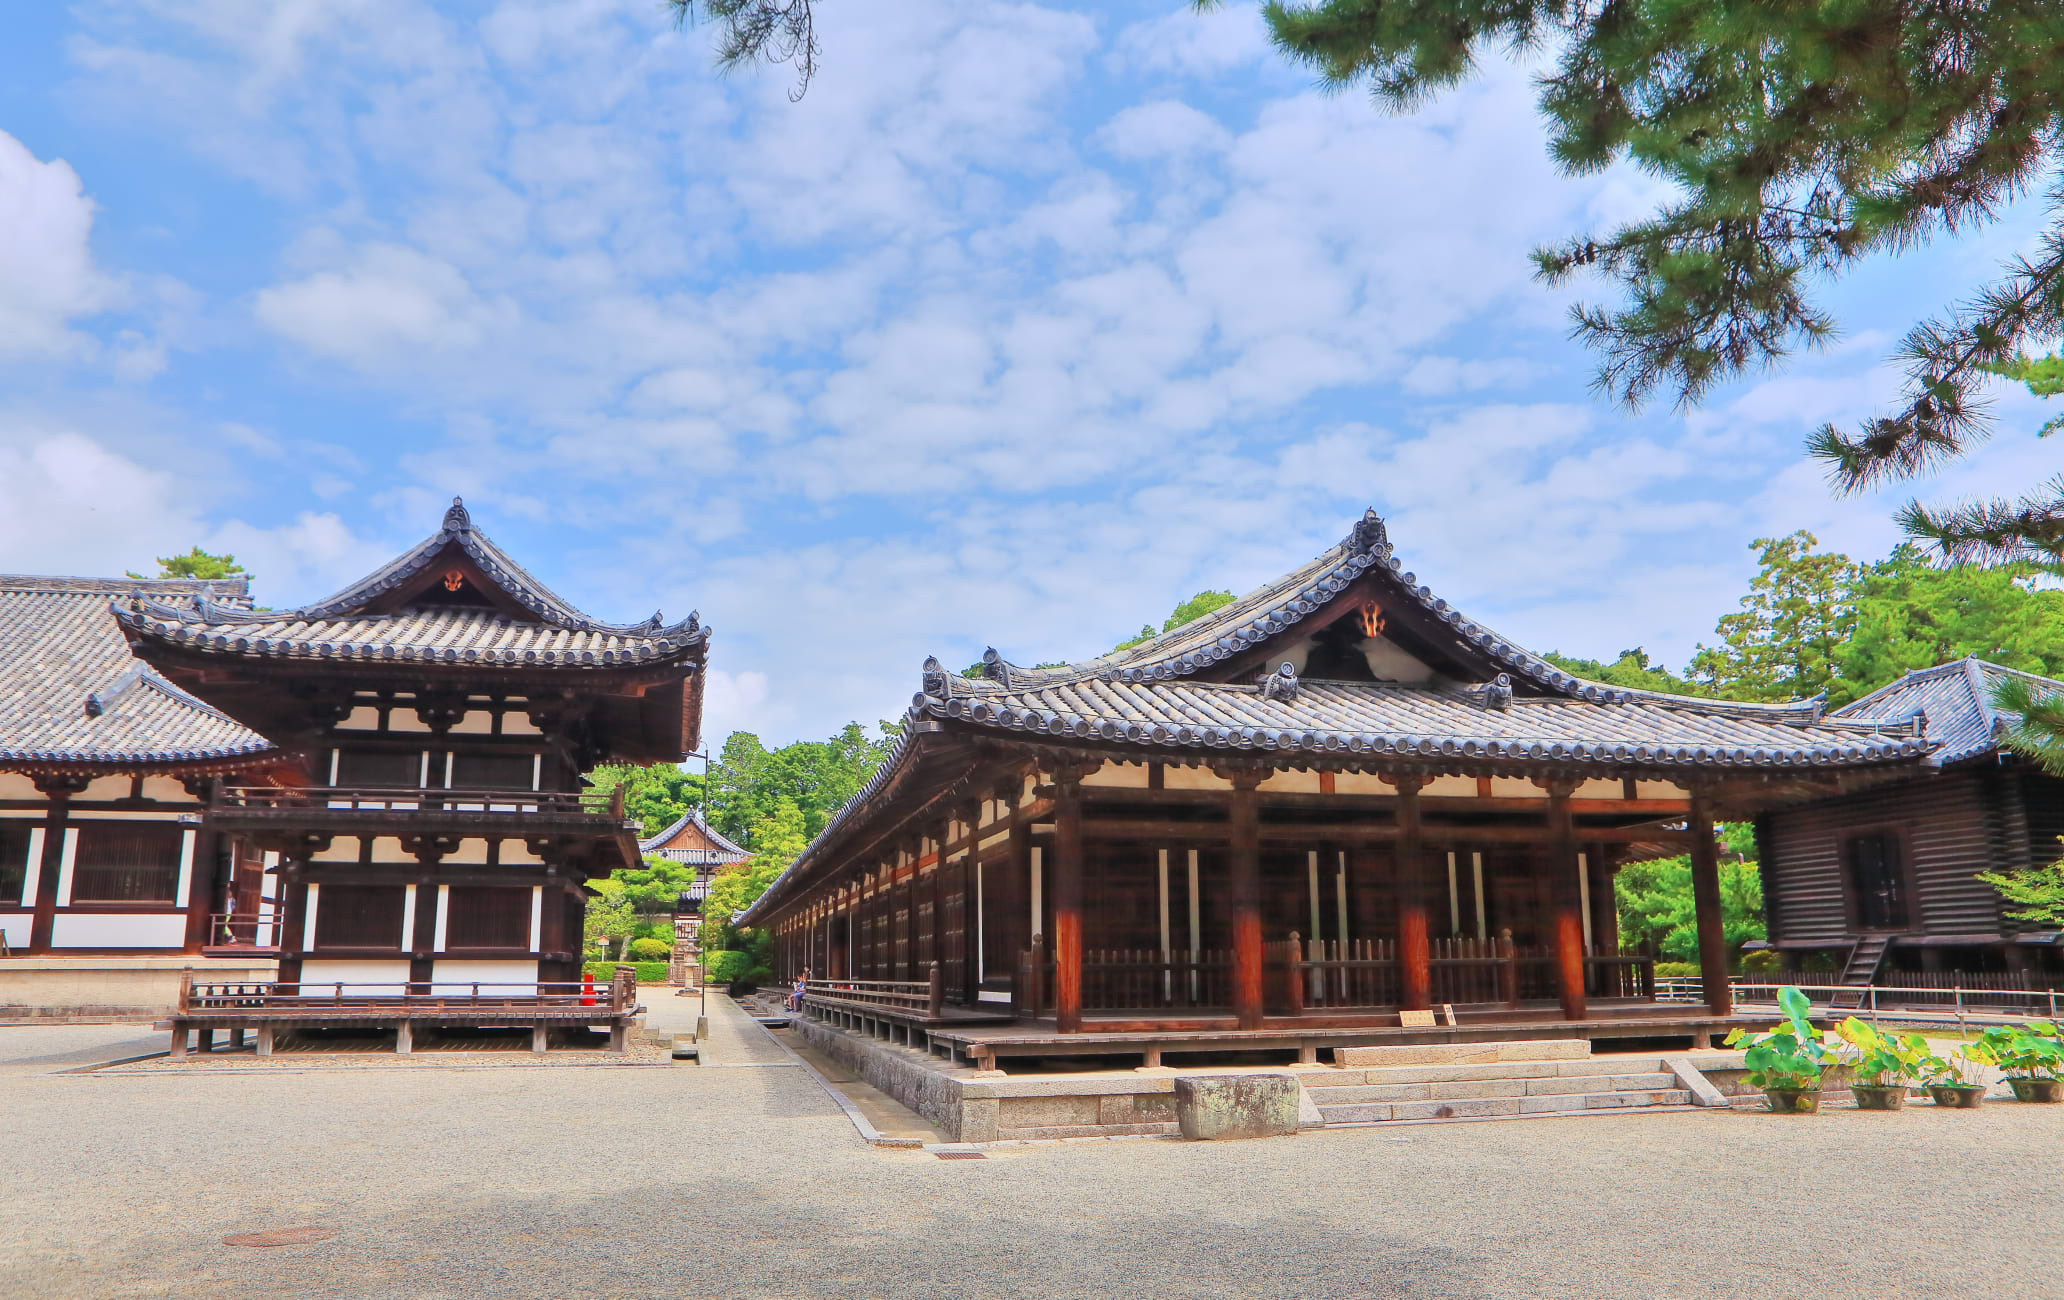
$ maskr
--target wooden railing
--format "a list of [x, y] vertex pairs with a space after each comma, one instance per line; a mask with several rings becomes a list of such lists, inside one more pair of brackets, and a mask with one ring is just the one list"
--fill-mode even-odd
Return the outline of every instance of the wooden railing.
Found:
[[224, 811], [289, 813], [323, 809], [351, 811], [514, 812], [548, 815], [624, 819], [624, 799], [621, 785], [604, 792], [562, 792], [522, 790], [240, 786], [219, 786], [212, 807]]
[[[1291, 941], [1271, 946], [1266, 962], [1283, 976], [1271, 982], [1292, 1015], [1314, 1010], [1393, 1008], [1402, 1002], [1401, 975], [1393, 940], [1306, 941], [1293, 934]], [[1555, 960], [1549, 950], [1520, 947], [1507, 938], [1477, 939], [1464, 937], [1431, 940], [1432, 1001], [1436, 1004], [1503, 1004], [1514, 1007], [1524, 1000], [1555, 997]], [[1587, 993], [1600, 998], [1652, 998], [1654, 994], [1653, 958], [1642, 953], [1586, 957]]]
[[401, 1010], [477, 1010], [593, 1007], [599, 1015], [627, 1013], [637, 1000], [635, 976], [625, 971], [607, 983], [450, 981], [363, 983], [253, 982], [229, 983], [193, 983], [190, 973], [183, 981], [177, 1009], [182, 1013], [258, 1012], [279, 1013], [367, 1010], [388, 1014]]
[[275, 906], [267, 906], [254, 913], [232, 913], [212, 914], [209, 921], [207, 947], [251, 949], [255, 951], [276, 951], [280, 945], [282, 926], [282, 912]]
[[1639, 953], [1624, 953], [1615, 955], [1594, 955], [1586, 958], [1587, 991], [1592, 997], [1653, 1000], [1656, 994], [1654, 955]]
[[[1133, 1010], [1221, 1010], [1231, 1006], [1232, 954], [1223, 950], [1202, 950], [1195, 954], [1147, 949], [1088, 949], [1082, 959], [1082, 1008], [1094, 1011]], [[1051, 955], [1028, 950], [1021, 958], [1015, 990], [1020, 1014], [1040, 1014], [1054, 1009], [1055, 965]]]
[[813, 1005], [902, 1012], [936, 1018], [942, 1016], [944, 1003], [944, 982], [940, 967], [934, 962], [925, 980], [835, 979], [809, 982], [804, 989], [805, 1006]]

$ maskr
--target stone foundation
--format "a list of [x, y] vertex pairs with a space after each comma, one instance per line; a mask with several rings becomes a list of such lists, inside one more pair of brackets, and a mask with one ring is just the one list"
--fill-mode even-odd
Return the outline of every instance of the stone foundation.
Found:
[[154, 1020], [170, 1014], [176, 1005], [183, 974], [191, 968], [198, 982], [261, 982], [276, 979], [276, 962], [220, 961], [183, 955], [161, 956], [20, 957], [0, 960], [0, 1021]]

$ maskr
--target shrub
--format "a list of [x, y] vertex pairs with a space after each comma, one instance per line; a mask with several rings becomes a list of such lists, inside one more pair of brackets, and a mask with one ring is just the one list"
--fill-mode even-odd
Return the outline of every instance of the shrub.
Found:
[[751, 953], [734, 950], [704, 952], [705, 978], [709, 984], [726, 984], [748, 978], [753, 973], [755, 964]]
[[584, 970], [595, 979], [598, 984], [605, 984], [614, 977], [617, 966], [621, 964], [631, 965], [635, 970], [638, 983], [667, 983], [669, 967], [667, 962], [642, 962], [620, 963], [609, 961], [591, 961], [584, 964]]
[[667, 962], [671, 957], [671, 945], [657, 938], [646, 937], [633, 940], [629, 946], [630, 955], [635, 962]]
[[1780, 969], [1780, 958], [1777, 952], [1768, 949], [1750, 952], [1744, 955], [1741, 964], [1744, 974], [1764, 975], [1773, 974]]
[[1656, 978], [1694, 978], [1699, 976], [1701, 972], [1700, 968], [1696, 963], [1680, 962], [1657, 962], [1654, 971]]

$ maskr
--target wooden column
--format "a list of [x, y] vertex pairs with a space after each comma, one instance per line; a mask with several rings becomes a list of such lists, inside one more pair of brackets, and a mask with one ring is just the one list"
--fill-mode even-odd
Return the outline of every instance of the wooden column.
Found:
[[1082, 1026], [1083, 874], [1082, 814], [1079, 781], [1084, 773], [1077, 767], [1056, 772], [1054, 804], [1055, 844], [1050, 882], [1054, 923], [1053, 948], [1055, 956], [1054, 999], [1057, 1030], [1064, 1033], [1080, 1032]]
[[1259, 803], [1257, 789], [1268, 773], [1255, 769], [1234, 769], [1223, 774], [1233, 783], [1229, 807], [1229, 890], [1233, 924], [1232, 999], [1239, 1029], [1250, 1030], [1261, 1028], [1264, 1014], [1264, 951], [1261, 908]]
[[1562, 1014], [1566, 1020], [1582, 1020], [1588, 1017], [1585, 982], [1585, 959], [1575, 831], [1570, 801], [1575, 783], [1561, 779], [1543, 782], [1548, 791], [1548, 867], [1553, 913], [1554, 965]]
[[28, 864], [27, 870], [38, 872], [38, 884], [26, 953], [31, 955], [47, 954], [50, 949], [65, 837], [70, 824], [69, 805], [72, 796], [83, 791], [90, 782], [85, 776], [66, 774], [39, 774], [31, 778], [36, 789], [47, 797], [48, 805], [43, 825], [45, 832], [40, 862]]
[[1432, 1004], [1431, 952], [1421, 808], [1418, 796], [1425, 780], [1415, 775], [1390, 778], [1397, 791], [1396, 891], [1397, 953], [1402, 1007], [1408, 1010], [1429, 1010]]
[[1710, 797], [1694, 790], [1690, 808], [1689, 827], [1692, 838], [1690, 854], [1695, 913], [1701, 965], [1701, 976], [1707, 1007], [1716, 1017], [1733, 1014], [1728, 947], [1724, 932], [1722, 903], [1718, 875], [1718, 848], [1715, 841]]

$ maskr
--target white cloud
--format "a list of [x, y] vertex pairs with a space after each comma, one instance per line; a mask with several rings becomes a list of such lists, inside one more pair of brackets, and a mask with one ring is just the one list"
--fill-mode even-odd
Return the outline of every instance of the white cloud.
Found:
[[1213, 78], [1271, 57], [1269, 37], [1258, 6], [1232, 2], [1201, 12], [1187, 4], [1156, 18], [1135, 23], [1122, 30], [1115, 41], [1113, 62], [1123, 69]]
[[454, 266], [411, 249], [382, 244], [364, 248], [348, 269], [322, 271], [257, 293], [254, 305], [255, 314], [268, 326], [317, 353], [368, 369], [418, 369], [431, 355], [477, 350], [494, 334], [514, 324], [518, 312], [512, 303], [481, 299]]
[[0, 358], [70, 353], [91, 346], [90, 341], [72, 331], [71, 322], [107, 307], [116, 297], [116, 285], [96, 268], [88, 245], [95, 210], [76, 171], [62, 158], [41, 162], [16, 138], [0, 130]]

